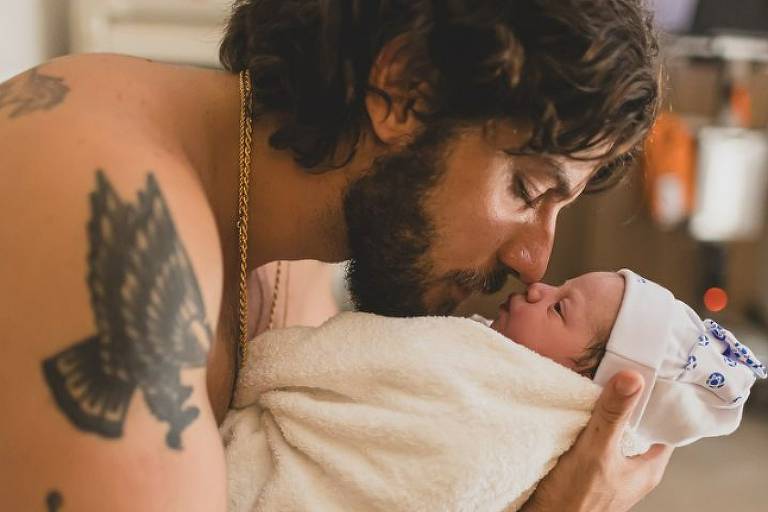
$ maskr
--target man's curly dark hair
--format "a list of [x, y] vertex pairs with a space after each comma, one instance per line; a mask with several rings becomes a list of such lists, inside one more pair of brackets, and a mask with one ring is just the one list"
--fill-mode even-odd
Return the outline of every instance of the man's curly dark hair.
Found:
[[[600, 156], [612, 162], [596, 174], [589, 187], [591, 191], [604, 188], [620, 177], [623, 158], [638, 146], [654, 121], [659, 101], [659, 76], [655, 66], [657, 47], [650, 14], [639, 0], [237, 0], [220, 49], [221, 63], [232, 72], [249, 69], [253, 83], [255, 112], [280, 112], [282, 121], [269, 138], [273, 148], [290, 150], [297, 162], [313, 173], [321, 165], [341, 166], [354, 155], [355, 146], [368, 122], [364, 99], [371, 91], [391, 101], [384, 92], [368, 84], [372, 65], [384, 44], [401, 35], [408, 55], [407, 88], [427, 83], [429, 111], [417, 113], [425, 123], [435, 120], [468, 122], [501, 119], [527, 120], [534, 131], [524, 151], [578, 157], [583, 151], [606, 148]], [[341, 141], [349, 142], [343, 155], [338, 156]]]

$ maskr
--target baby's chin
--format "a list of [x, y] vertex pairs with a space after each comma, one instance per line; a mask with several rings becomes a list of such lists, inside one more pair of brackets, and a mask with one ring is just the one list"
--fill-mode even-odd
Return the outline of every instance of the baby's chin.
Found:
[[498, 318], [494, 320], [493, 320], [489, 327], [503, 335], [508, 337], [506, 333], [502, 331], [502, 328], [501, 323]]
[[502, 310], [491, 323], [489, 327], [504, 336], [512, 340], [515, 340], [516, 334], [515, 324], [511, 321], [512, 319], [507, 311]]

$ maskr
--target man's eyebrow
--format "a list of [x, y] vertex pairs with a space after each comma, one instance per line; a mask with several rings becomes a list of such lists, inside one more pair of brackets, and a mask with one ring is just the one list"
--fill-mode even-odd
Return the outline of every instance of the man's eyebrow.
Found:
[[560, 199], [568, 199], [574, 195], [574, 190], [572, 190], [572, 185], [568, 176], [564, 169], [556, 161], [542, 156], [543, 161], [546, 162], [545, 171], [555, 182], [555, 186], [552, 190], [552, 193]]

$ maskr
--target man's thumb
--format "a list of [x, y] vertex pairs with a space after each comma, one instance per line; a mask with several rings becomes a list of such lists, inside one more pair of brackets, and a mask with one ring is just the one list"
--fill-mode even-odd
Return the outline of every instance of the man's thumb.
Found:
[[640, 394], [643, 384], [643, 379], [637, 372], [623, 371], [613, 377], [606, 386], [595, 407], [590, 425], [593, 429], [593, 435], [612, 437], [622, 433]]

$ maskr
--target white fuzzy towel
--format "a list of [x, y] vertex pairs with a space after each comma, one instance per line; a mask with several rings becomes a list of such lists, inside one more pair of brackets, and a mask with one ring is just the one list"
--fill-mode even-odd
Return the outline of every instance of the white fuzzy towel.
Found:
[[511, 341], [474, 320], [455, 318], [394, 319], [359, 313], [343, 313], [318, 328], [291, 328], [267, 332], [252, 341], [247, 364], [240, 374], [234, 404], [221, 429], [226, 447], [230, 511], [497, 511], [518, 509], [586, 424], [600, 388], [591, 381]]

